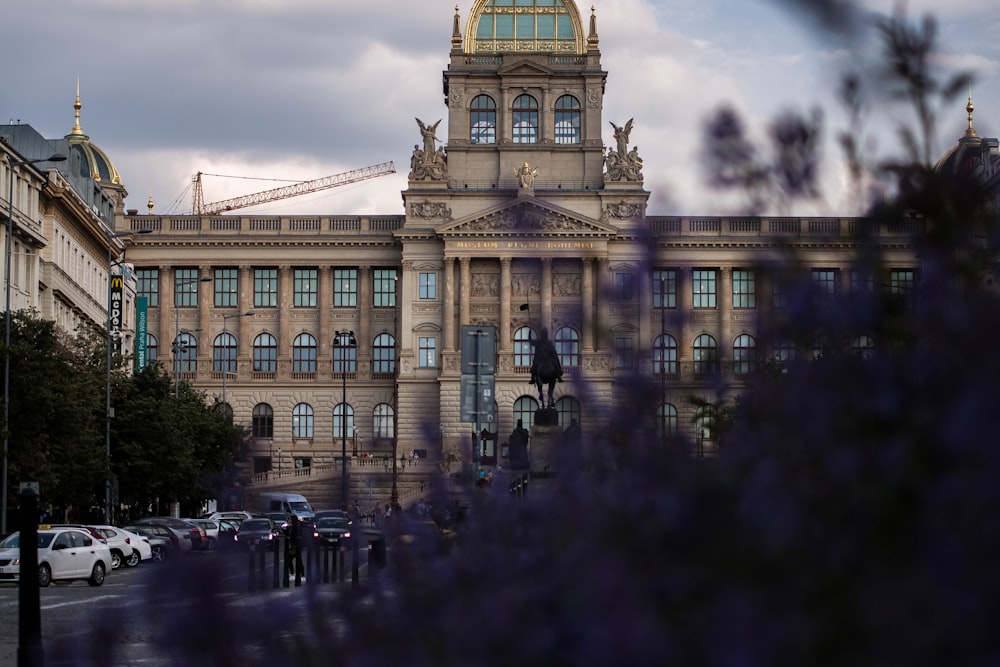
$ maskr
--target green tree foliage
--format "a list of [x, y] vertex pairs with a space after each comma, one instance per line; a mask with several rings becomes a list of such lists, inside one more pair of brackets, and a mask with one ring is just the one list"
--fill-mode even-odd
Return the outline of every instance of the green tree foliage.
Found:
[[43, 505], [88, 507], [95, 502], [95, 480], [104, 479], [105, 462], [101, 423], [95, 416], [103, 413], [103, 392], [98, 393], [99, 385], [82, 339], [72, 340], [59, 332], [54, 323], [27, 311], [12, 313], [10, 362], [9, 481], [9, 504], [13, 501], [20, 481], [36, 481], [40, 484]]

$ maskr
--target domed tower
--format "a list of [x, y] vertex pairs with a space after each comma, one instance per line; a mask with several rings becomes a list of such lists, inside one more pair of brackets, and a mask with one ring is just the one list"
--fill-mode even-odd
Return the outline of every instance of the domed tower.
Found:
[[89, 137], [83, 130], [80, 123], [80, 113], [82, 106], [78, 82], [74, 106], [75, 121], [72, 130], [63, 138], [69, 143], [69, 172], [71, 181], [76, 177], [93, 180], [114, 203], [114, 221], [105, 221], [116, 230], [119, 222], [124, 217], [124, 203], [127, 193], [118, 170], [104, 151], [90, 141]]

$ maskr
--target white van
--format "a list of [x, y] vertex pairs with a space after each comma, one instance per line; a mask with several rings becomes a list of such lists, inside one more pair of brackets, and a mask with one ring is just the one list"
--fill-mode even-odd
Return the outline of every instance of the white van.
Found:
[[296, 515], [300, 521], [312, 522], [314, 515], [314, 510], [303, 495], [291, 493], [271, 492], [259, 493], [257, 503], [258, 511], [263, 513], [274, 512], [283, 512], [287, 515]]

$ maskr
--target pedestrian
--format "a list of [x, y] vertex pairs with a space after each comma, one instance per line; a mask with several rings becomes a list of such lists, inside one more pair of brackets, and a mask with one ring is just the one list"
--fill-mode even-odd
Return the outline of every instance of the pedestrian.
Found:
[[299, 580], [304, 579], [303, 563], [301, 553], [301, 547], [302, 535], [300, 521], [298, 515], [292, 514], [290, 518], [287, 530], [286, 551], [286, 562], [290, 576], [296, 576]]

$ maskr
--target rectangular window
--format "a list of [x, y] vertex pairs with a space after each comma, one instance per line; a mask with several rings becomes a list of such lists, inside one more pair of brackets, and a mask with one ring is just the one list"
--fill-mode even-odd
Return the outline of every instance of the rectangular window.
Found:
[[756, 287], [755, 274], [753, 270], [738, 269], [734, 269], [732, 273], [733, 308], [738, 309], [756, 309]]
[[630, 300], [634, 297], [633, 280], [633, 274], [628, 272], [616, 272], [614, 275], [614, 299], [620, 301], [625, 301]]
[[811, 273], [812, 284], [815, 292], [821, 299], [828, 300], [834, 298], [837, 292], [836, 288], [837, 280], [837, 271], [833, 269], [813, 269]]
[[692, 271], [692, 302], [693, 308], [700, 309], [713, 309], [717, 307], [717, 298], [716, 271], [713, 269], [696, 269]]
[[214, 302], [216, 307], [225, 308], [238, 307], [238, 269], [232, 268], [222, 268], [214, 270]]
[[615, 369], [634, 369], [633, 339], [630, 337], [615, 337]]
[[437, 299], [436, 288], [436, 273], [430, 272], [421, 272], [419, 275], [419, 299], [426, 300]]
[[436, 337], [418, 337], [419, 357], [419, 366], [423, 368], [432, 368], [436, 367]]
[[317, 303], [318, 279], [318, 273], [317, 269], [294, 269], [293, 274], [294, 296], [294, 307], [316, 307]]
[[137, 269], [137, 296], [142, 297], [144, 296], [148, 298], [148, 307], [158, 307], [158, 293], [159, 289], [158, 282], [158, 269]]
[[358, 270], [355, 268], [339, 268], [333, 270], [333, 277], [334, 307], [353, 308], [357, 307], [358, 285]]
[[915, 288], [915, 271], [912, 269], [891, 269], [889, 279], [889, 287], [891, 295], [899, 297], [903, 300], [907, 307], [912, 307]]
[[388, 308], [395, 307], [396, 303], [396, 282], [397, 273], [396, 269], [374, 269], [373, 274], [373, 307], [380, 308]]
[[277, 269], [269, 268], [271, 269], [254, 269], [254, 307], [270, 308], [278, 306], [278, 273]]
[[174, 270], [175, 294], [175, 307], [198, 307], [198, 298], [199, 284], [198, 269], [190, 268], [182, 268]]
[[673, 269], [660, 269], [654, 271], [652, 277], [653, 282], [652, 286], [653, 302], [653, 308], [660, 308], [675, 309], [677, 306], [677, 272]]
[[856, 269], [852, 269], [850, 274], [851, 290], [851, 294], [874, 294], [875, 284], [874, 276], [869, 272], [863, 272]]

